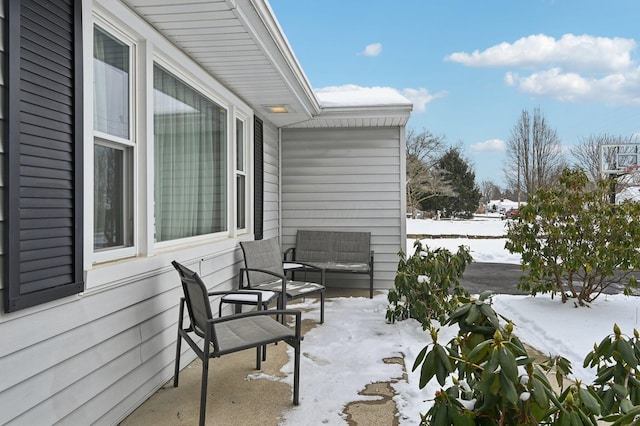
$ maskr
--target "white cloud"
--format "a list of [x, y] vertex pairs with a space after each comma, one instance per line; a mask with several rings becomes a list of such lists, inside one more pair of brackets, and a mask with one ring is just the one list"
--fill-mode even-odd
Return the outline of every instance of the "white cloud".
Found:
[[600, 78], [591, 76], [585, 76], [572, 72], [564, 72], [558, 68], [554, 68], [545, 71], [535, 72], [528, 76], [523, 77], [513, 74], [506, 76], [505, 81], [518, 88], [521, 92], [533, 95], [553, 98], [561, 101], [576, 102], [600, 102], [613, 105], [640, 105], [640, 69], [636, 69], [626, 73], [615, 73]]
[[507, 67], [530, 68], [552, 66], [560, 66], [565, 69], [583, 72], [615, 72], [629, 69], [633, 64], [631, 53], [636, 47], [636, 43], [633, 39], [598, 37], [587, 35], [564, 34], [559, 40], [543, 34], [539, 34], [521, 38], [513, 43], [504, 42], [482, 51], [476, 50], [472, 53], [458, 52], [445, 57], [445, 60], [455, 62], [474, 67]]
[[630, 55], [638, 47], [634, 39], [597, 37], [588, 35], [577, 36], [572, 34], [566, 34], [557, 40], [542, 33], [522, 38], [513, 43], [502, 43], [481, 51], [477, 50], [471, 53], [460, 52], [447, 56], [445, 60], [456, 62], [472, 67], [508, 67], [521, 70], [530, 70], [528, 75], [512, 70], [505, 73], [503, 81], [505, 85], [517, 88], [520, 92], [535, 96], [547, 97], [566, 102], [589, 102], [613, 105], [640, 105], [640, 68]]
[[380, 43], [374, 43], [366, 46], [364, 50], [364, 51], [360, 53], [365, 56], [377, 56], [381, 54], [382, 52], [382, 44]]
[[518, 80], [519, 80], [519, 75], [516, 73], [511, 72], [507, 72], [505, 75], [504, 80], [505, 84], [509, 85], [507, 86], [512, 86], [516, 85]]
[[470, 145], [471, 151], [476, 152], [502, 152], [506, 150], [506, 145], [504, 141], [499, 139], [491, 139], [486, 141], [477, 143]]
[[447, 92], [441, 92], [434, 94], [429, 93], [428, 89], [424, 88], [415, 89], [411, 88], [406, 88], [402, 90], [402, 94], [412, 102], [414, 106], [414, 110], [417, 112], [425, 112], [427, 104], [436, 99], [446, 96]]

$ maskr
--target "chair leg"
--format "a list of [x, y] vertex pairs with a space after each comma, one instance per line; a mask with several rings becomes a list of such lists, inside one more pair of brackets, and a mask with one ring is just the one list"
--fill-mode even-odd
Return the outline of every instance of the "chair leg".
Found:
[[179, 310], [178, 331], [176, 343], [176, 354], [174, 370], [174, 387], [178, 387], [179, 376], [180, 366], [181, 344], [182, 339], [181, 334], [182, 329], [183, 325], [184, 311], [184, 306], [185, 302], [183, 297], [180, 302]]
[[261, 366], [261, 361], [263, 360], [262, 353], [263, 346], [257, 346], [256, 349], [256, 370], [260, 370]]
[[299, 384], [300, 366], [300, 342], [299, 340], [294, 343], [294, 373], [293, 396], [293, 401], [294, 405], [299, 405], [299, 390], [300, 382]]
[[203, 364], [203, 367], [201, 383], [200, 413], [199, 426], [205, 426], [206, 416], [206, 404], [207, 396], [208, 374], [208, 366], [209, 360], [208, 353], [206, 353], [202, 360]]
[[373, 298], [373, 272], [371, 272], [370, 275], [370, 298]]
[[174, 381], [173, 385], [174, 387], [178, 387], [179, 378], [180, 366], [181, 344], [182, 339], [179, 331], [178, 333], [176, 345], [176, 355], [175, 359], [174, 376]]
[[325, 292], [323, 289], [320, 294], [321, 304], [321, 308], [320, 323], [323, 324], [324, 322], [324, 306]]

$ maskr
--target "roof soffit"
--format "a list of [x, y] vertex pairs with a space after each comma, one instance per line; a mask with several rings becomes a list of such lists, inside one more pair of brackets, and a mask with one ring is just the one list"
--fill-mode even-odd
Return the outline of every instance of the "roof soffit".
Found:
[[[318, 101], [269, 5], [263, 0], [193, 0], [185, 4], [175, 0], [123, 0], [128, 6], [169, 40], [192, 58], [224, 85], [247, 103], [260, 115], [280, 127], [307, 120], [320, 112]], [[286, 106], [288, 113], [272, 113], [266, 106]]]

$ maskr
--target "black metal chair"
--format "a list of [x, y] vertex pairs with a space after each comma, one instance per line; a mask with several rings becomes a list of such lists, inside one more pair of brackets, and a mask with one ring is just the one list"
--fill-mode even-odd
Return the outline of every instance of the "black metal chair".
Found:
[[[324, 307], [325, 285], [313, 282], [289, 280], [286, 276], [283, 266], [283, 255], [277, 238], [261, 240], [240, 242], [243, 253], [245, 267], [240, 269], [240, 282], [239, 286], [241, 289], [271, 291], [278, 292], [281, 296], [279, 302], [279, 309], [285, 309], [287, 300], [300, 298], [320, 293], [321, 313], [320, 323], [324, 323]], [[305, 270], [312, 270], [321, 274], [321, 282], [324, 282], [324, 271], [311, 265], [297, 262]], [[244, 277], [247, 277], [246, 283]]]
[[[299, 405], [299, 385], [301, 326], [301, 312], [293, 310], [261, 310], [262, 304], [260, 292], [256, 293], [258, 300], [256, 311], [213, 318], [209, 297], [226, 294], [230, 292], [209, 292], [198, 274], [175, 261], [171, 263], [180, 274], [184, 295], [180, 301], [174, 381], [174, 387], [178, 386], [180, 368], [181, 340], [185, 340], [201, 360], [203, 365], [201, 387], [200, 414], [200, 425], [205, 425], [208, 370], [209, 359], [250, 348], [256, 348], [256, 369], [260, 369], [262, 358], [261, 353], [265, 345], [276, 342], [283, 341], [294, 348], [293, 404]], [[275, 319], [277, 315], [294, 317], [295, 323], [292, 329]], [[183, 324], [185, 303], [187, 308], [190, 323], [187, 328]], [[196, 342], [197, 337], [203, 338], [202, 342]]]

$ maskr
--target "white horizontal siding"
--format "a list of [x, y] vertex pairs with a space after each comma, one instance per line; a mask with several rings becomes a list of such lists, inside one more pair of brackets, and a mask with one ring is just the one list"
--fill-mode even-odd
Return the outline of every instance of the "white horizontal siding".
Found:
[[[217, 242], [204, 246], [156, 256], [148, 271], [130, 274], [126, 277], [112, 276], [99, 278], [104, 282], [100, 290], [33, 308], [14, 314], [0, 316], [0, 370], [4, 373], [0, 385], [0, 423], [35, 424], [115, 424], [173, 376], [178, 305], [182, 292], [177, 274], [169, 264], [171, 259], [177, 259], [199, 272], [210, 288], [229, 289], [237, 286], [237, 273], [241, 260], [240, 248], [225, 242], [221, 251]], [[265, 238], [279, 235], [278, 141], [275, 127], [265, 122], [264, 130], [265, 192]], [[183, 345], [182, 367], [186, 366], [195, 356], [188, 345]], [[212, 304], [217, 312], [217, 301]]]
[[278, 146], [278, 130], [267, 122], [265, 121], [263, 126], [264, 158], [264, 220], [263, 224], [264, 238], [270, 238], [279, 236], [279, 229], [280, 223], [279, 210], [280, 202]]
[[[34, 308], [26, 314], [3, 316], [0, 323], [0, 335], [3, 341], [0, 363], [4, 378], [0, 383], [0, 425], [13, 421], [24, 424], [88, 424], [102, 417], [105, 424], [113, 424], [172, 376], [179, 300], [182, 292], [177, 274], [172, 268], [166, 268], [142, 279], [136, 277], [109, 290], [86, 294], [80, 298], [75, 297], [51, 307]], [[236, 287], [240, 252], [237, 248], [204, 258], [184, 262], [199, 272], [209, 287], [218, 289]], [[183, 365], [195, 357], [184, 344], [185, 357]]]
[[[317, 229], [372, 232], [372, 248], [375, 252], [374, 288], [389, 288], [393, 283], [398, 261], [397, 251], [405, 248], [403, 199], [404, 187], [402, 152], [402, 127], [385, 128], [297, 129], [282, 129], [282, 214], [283, 244], [285, 249], [295, 244], [295, 234], [298, 229]], [[367, 277], [345, 274], [341, 276], [331, 275], [327, 276], [327, 284], [357, 287], [368, 287]]]

